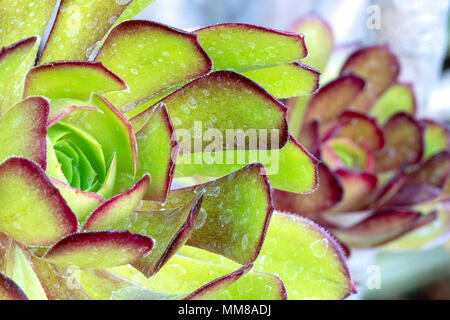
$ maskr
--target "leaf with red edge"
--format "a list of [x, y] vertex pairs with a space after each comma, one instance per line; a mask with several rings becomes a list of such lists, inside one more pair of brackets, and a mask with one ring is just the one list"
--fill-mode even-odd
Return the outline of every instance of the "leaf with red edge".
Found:
[[374, 163], [373, 154], [365, 145], [356, 145], [351, 139], [345, 138], [333, 138], [323, 143], [321, 147], [322, 147], [323, 160], [334, 170], [347, 167], [361, 170], [369, 172], [373, 170]]
[[[286, 299], [286, 292], [281, 280], [275, 276], [258, 272], [248, 271], [252, 264], [242, 266], [223, 257], [200, 249], [184, 246], [180, 255], [174, 255], [162, 269], [152, 277], [148, 278], [135, 269], [129, 266], [124, 266], [112, 269], [113, 272], [127, 279], [132, 280], [144, 287], [155, 292], [163, 292], [175, 298], [189, 298], [195, 295], [199, 298], [214, 300], [277, 300]], [[196, 250], [185, 252], [184, 248], [190, 248]]]
[[414, 229], [419, 221], [421, 221], [422, 215], [421, 213], [409, 210], [401, 210], [383, 209], [385, 210], [376, 211], [367, 218], [353, 226], [335, 230], [336, 235], [343, 241], [353, 247], [359, 248], [363, 248], [379, 246], [398, 238]]
[[319, 16], [314, 14], [309, 14], [301, 19], [289, 29], [293, 31], [304, 35], [307, 48], [308, 48], [308, 55], [302, 62], [305, 64], [317, 69], [321, 72], [325, 71], [326, 66], [334, 45], [334, 39], [333, 32], [329, 24]]
[[243, 73], [243, 75], [259, 84], [278, 99], [281, 99], [306, 95], [315, 93], [319, 87], [319, 81], [320, 73], [316, 70], [310, 67], [294, 62], [294, 63], [262, 69], [255, 70]]
[[44, 246], [49, 245], [67, 235], [77, 231], [77, 222], [76, 217], [58, 191], [51, 183], [42, 169], [32, 162], [28, 160], [20, 158], [10, 158], [0, 165], [0, 200], [3, 205], [0, 209], [0, 231], [13, 238], [22, 244]]
[[105, 201], [103, 197], [95, 193], [90, 192], [86, 192], [76, 188], [73, 188], [69, 185], [54, 178], [50, 178], [50, 180], [54, 186], [58, 189], [61, 195], [66, 201], [76, 216], [79, 222], [83, 222], [90, 213]]
[[321, 88], [318, 93], [313, 96], [307, 106], [304, 117], [304, 123], [307, 123], [315, 119], [319, 120], [322, 129], [322, 133], [329, 128], [331, 123], [333, 123], [342, 111], [349, 109], [353, 101], [363, 92], [365, 84], [364, 80], [354, 75], [345, 75], [329, 83]]
[[49, 104], [46, 99], [39, 97], [35, 97], [24, 100], [7, 111], [0, 119], [0, 163], [11, 156], [15, 156], [27, 158], [37, 163], [44, 169], [46, 168], [46, 147], [47, 119], [49, 111]]
[[385, 205], [392, 197], [396, 195], [398, 191], [402, 188], [406, 180], [406, 174], [404, 168], [402, 168], [386, 183], [378, 190], [374, 198], [374, 199], [370, 205], [370, 207], [376, 209], [381, 207]]
[[296, 194], [278, 190], [273, 190], [274, 205], [276, 210], [289, 212], [314, 218], [320, 213], [336, 205], [343, 198], [343, 189], [338, 179], [325, 164], [319, 162], [318, 169], [318, 187], [314, 192], [307, 194]]
[[378, 100], [370, 111], [370, 115], [375, 118], [376, 118], [379, 123], [384, 123], [391, 117], [397, 113], [402, 112], [408, 113], [413, 115], [416, 113], [417, 105], [412, 85], [399, 83], [391, 86]]
[[369, 112], [375, 102], [391, 85], [395, 83], [400, 72], [400, 67], [399, 62], [396, 57], [391, 51], [389, 47], [385, 46], [375, 46], [363, 48], [353, 53], [346, 61], [341, 70], [341, 75], [350, 74], [354, 74], [362, 78], [366, 81], [366, 86], [364, 92], [355, 100], [351, 108], [363, 112]]
[[78, 233], [67, 237], [58, 242], [47, 252], [43, 258], [48, 262], [65, 267], [76, 266], [82, 269], [99, 269], [123, 265], [131, 263], [143, 258], [149, 253], [153, 246], [153, 242], [151, 238], [141, 235], [131, 233], [127, 231], [103, 231], [101, 232]]
[[222, 255], [242, 264], [250, 263], [257, 257], [273, 210], [271, 202], [270, 188], [263, 165], [257, 164], [251, 164], [233, 174], [205, 184], [171, 191], [165, 204], [155, 202], [145, 201], [139, 211], [155, 211], [178, 208], [189, 202], [199, 194], [205, 192], [196, 227], [187, 244]]
[[409, 165], [416, 164], [422, 159], [424, 148], [423, 128], [421, 124], [410, 115], [403, 113], [398, 113], [389, 119], [385, 124], [382, 129], [385, 140], [385, 145], [383, 149], [375, 154], [375, 171], [379, 173], [398, 169], [404, 164]]
[[209, 72], [211, 68], [211, 62], [197, 41], [196, 35], [153, 22], [140, 20], [125, 21], [113, 29], [94, 60], [100, 61], [111, 70], [119, 75], [128, 85], [130, 90], [126, 92], [107, 94], [106, 98], [112, 102], [116, 107], [123, 110], [129, 109], [142, 102], [179, 83], [194, 79]]
[[287, 295], [290, 299], [296, 300], [303, 299], [342, 299], [355, 292], [355, 288], [350, 278], [350, 274], [345, 261], [344, 253], [334, 238], [324, 229], [318, 225], [302, 217], [290, 214], [276, 212], [273, 216], [260, 254], [254, 265], [254, 270], [278, 275], [286, 287]]
[[4, 274], [0, 273], [0, 300], [28, 300], [28, 297], [26, 295], [18, 285], [12, 280], [6, 276]]
[[326, 214], [334, 214], [357, 211], [365, 207], [370, 201], [370, 197], [377, 187], [378, 180], [376, 176], [366, 172], [347, 169], [338, 169], [335, 173], [342, 184], [344, 189], [344, 197], [337, 205], [326, 211]]
[[[285, 145], [288, 139], [286, 112], [285, 106], [275, 99], [262, 88], [250, 80], [236, 73], [228, 71], [218, 71], [198, 79], [179, 89], [162, 100], [169, 112], [173, 124], [179, 135], [178, 129], [188, 130], [191, 135], [195, 136], [201, 123], [207, 129], [213, 128], [221, 132], [223, 139], [223, 150], [249, 149], [250, 142], [235, 144], [235, 137], [226, 139], [226, 129], [240, 130], [245, 132], [249, 129], [255, 130], [264, 129], [268, 131], [277, 130], [278, 135], [270, 135], [267, 142], [268, 146], [261, 142], [264, 139], [257, 139], [258, 145], [252, 146], [252, 149], [278, 149]], [[202, 148], [193, 152], [202, 152]]]
[[373, 151], [376, 151], [382, 149], [385, 143], [383, 133], [374, 119], [361, 113], [350, 111], [344, 111], [339, 117], [336, 125], [329, 129], [329, 131], [323, 136], [323, 141], [333, 138], [347, 138], [356, 143]]
[[178, 157], [175, 175], [177, 177], [193, 177], [197, 176], [206, 177], [222, 177], [236, 171], [249, 164], [257, 162], [265, 166], [270, 183], [272, 187], [282, 190], [295, 193], [304, 193], [309, 192], [317, 186], [317, 160], [301, 145], [292, 137], [290, 136], [287, 144], [280, 150], [259, 150], [255, 151], [251, 150], [244, 150], [221, 152], [214, 152], [198, 154], [183, 154]]
[[299, 142], [316, 157], [320, 157], [320, 141], [319, 128], [320, 124], [318, 119], [316, 119], [302, 126], [299, 135]]
[[443, 150], [450, 150], [450, 128], [446, 124], [442, 124], [432, 120], [426, 119], [421, 121], [425, 129], [424, 136], [424, 159], [427, 159], [439, 152]]
[[36, 36], [42, 37], [43, 34], [57, 1], [58, 0], [52, 0], [42, 1], [35, 3], [28, 0], [18, 0], [14, 1], [6, 0], [0, 0], [0, 16], [5, 18], [0, 21], [0, 30], [3, 30], [0, 34], [0, 48], [11, 45], [11, 44], [29, 37]]
[[113, 159], [116, 155], [117, 175], [113, 189], [113, 193], [117, 194], [130, 188], [134, 183], [134, 179], [137, 166], [137, 150], [135, 137], [131, 125], [116, 108], [112, 105], [104, 98], [95, 94], [92, 98], [92, 104], [96, 106], [101, 112], [81, 109], [75, 111], [65, 117], [64, 121], [74, 125], [84, 130], [94, 137], [102, 147], [105, 159]]
[[450, 174], [450, 151], [442, 151], [432, 157], [410, 172], [407, 173], [405, 181], [402, 186], [386, 205], [393, 206], [408, 206], [427, 201], [431, 201], [440, 195], [447, 179]]
[[39, 46], [39, 38], [35, 36], [20, 41], [0, 50], [0, 109], [1, 113], [7, 112], [8, 108], [17, 103], [22, 99], [24, 78], [26, 73], [34, 63], [36, 54]]
[[132, 1], [127, 1], [105, 0], [100, 1], [70, 0], [64, 0], [59, 6], [55, 22], [53, 26], [45, 47], [40, 58], [39, 63], [44, 63], [63, 60], [88, 60], [98, 43], [117, 20], [117, 19]]
[[82, 231], [116, 230], [120, 228], [114, 228], [117, 222], [127, 218], [132, 214], [139, 204], [147, 190], [150, 183], [150, 175], [145, 175], [130, 189], [108, 200], [99, 206], [95, 211], [90, 214], [81, 228]]
[[60, 114], [68, 111], [66, 110], [74, 105], [79, 106], [91, 106], [88, 103], [91, 97], [92, 93], [102, 94], [113, 91], [119, 91], [127, 89], [125, 82], [112, 72], [106, 68], [101, 63], [95, 62], [69, 61], [60, 61], [38, 66], [31, 69], [27, 75], [25, 85], [24, 97], [40, 95], [47, 97], [51, 102], [50, 120], [54, 118]]
[[[178, 143], [175, 137], [174, 129], [170, 120], [168, 112], [164, 104], [159, 104], [147, 110], [130, 120], [135, 132], [137, 144], [137, 157], [138, 161], [137, 176], [150, 172], [151, 179], [151, 183], [144, 197], [145, 199], [164, 202], [169, 192], [174, 172], [176, 155], [178, 151]], [[139, 130], [135, 129], [139, 122], [145, 122]]]
[[227, 23], [207, 27], [196, 31], [199, 42], [211, 58], [213, 60], [214, 70], [232, 70], [238, 72], [243, 72], [290, 63], [301, 59], [307, 56], [307, 50], [304, 41], [304, 36], [295, 33], [278, 31], [261, 27], [245, 24]]

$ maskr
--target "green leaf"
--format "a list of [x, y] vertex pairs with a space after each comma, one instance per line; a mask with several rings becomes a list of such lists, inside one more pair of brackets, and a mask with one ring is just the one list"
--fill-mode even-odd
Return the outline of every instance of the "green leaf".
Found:
[[3, 47], [8, 46], [16, 42], [32, 36], [42, 36], [55, 6], [57, 0], [38, 1], [34, 2], [27, 0], [19, 0], [15, 1], [5, 0], [0, 0], [0, 16], [5, 18], [0, 23], [0, 48]]
[[[133, 18], [151, 4], [155, 0], [133, 0], [128, 6], [116, 22], [116, 24], [118, 24], [126, 20], [129, 20]], [[125, 1], [127, 0], [123, 0], [123, 2]]]
[[102, 148], [105, 159], [113, 159], [114, 154], [116, 155], [117, 167], [117, 171], [116, 182], [113, 189], [113, 194], [117, 194], [128, 189], [134, 184], [134, 180], [137, 163], [137, 154], [135, 137], [131, 125], [121, 114], [118, 110], [102, 97], [95, 95], [92, 98], [92, 104], [96, 106], [100, 111], [82, 110], [77, 110], [66, 116], [63, 123], [68, 123], [83, 130], [92, 135]]
[[243, 73], [243, 75], [259, 84], [277, 98], [281, 99], [305, 95], [313, 93], [319, 88], [319, 79], [320, 73], [314, 69], [298, 63], [292, 63], [284, 65], [255, 70]]
[[290, 29], [295, 32], [303, 34], [305, 37], [306, 46], [308, 49], [308, 56], [301, 62], [316, 69], [322, 72], [324, 72], [334, 45], [333, 31], [327, 22], [317, 15], [311, 14], [306, 16], [299, 21]]
[[83, 227], [83, 229], [90, 230], [126, 230], [148, 236], [155, 240], [156, 245], [148, 256], [141, 260], [132, 264], [146, 276], [149, 277], [158, 271], [164, 264], [188, 239], [191, 235], [198, 216], [203, 194], [182, 207], [168, 210], [153, 212], [141, 212], [135, 213], [131, 212], [118, 214], [111, 210], [100, 208], [90, 216]]
[[424, 155], [424, 159], [427, 159], [440, 152], [441, 151], [450, 149], [450, 129], [444, 124], [431, 120], [423, 120], [422, 123], [425, 128], [424, 135], [424, 148], [425, 146]]
[[274, 213], [260, 254], [254, 265], [255, 271], [277, 274], [283, 282], [286, 287], [288, 298], [293, 300], [304, 299], [342, 299], [355, 291], [350, 275], [345, 262], [345, 258], [341, 248], [334, 239], [323, 228], [304, 218], [288, 214]]
[[46, 99], [39, 97], [34, 97], [25, 100], [10, 109], [4, 116], [0, 118], [0, 163], [11, 156], [15, 156], [27, 158], [35, 162], [45, 169], [46, 165], [46, 146], [47, 120], [49, 109], [49, 105]]
[[17, 104], [22, 98], [25, 75], [34, 63], [39, 46], [39, 37], [31, 37], [4, 48], [0, 49], [0, 112], [3, 113], [7, 111], [11, 106]]
[[214, 66], [214, 70], [230, 70], [238, 72], [243, 72], [285, 64], [294, 62], [303, 58], [307, 55], [307, 50], [304, 42], [303, 35], [292, 33], [278, 31], [246, 24], [229, 23], [216, 25], [197, 30], [198, 40], [213, 61]]
[[[178, 149], [178, 144], [175, 137], [174, 129], [172, 125], [166, 108], [164, 104], [160, 104], [147, 110], [130, 120], [132, 125], [135, 130], [137, 144], [138, 160], [137, 177], [150, 172], [151, 179], [151, 183], [145, 195], [144, 199], [164, 202], [166, 200], [172, 181], [175, 164], [174, 160]], [[139, 122], [143, 123], [138, 130], [135, 129]]]
[[79, 189], [73, 188], [69, 185], [56, 179], [50, 178], [50, 180], [54, 186], [58, 189], [61, 194], [61, 196], [65, 199], [69, 206], [77, 217], [78, 222], [83, 222], [90, 213], [105, 201], [102, 197], [96, 193], [86, 192]]
[[415, 97], [412, 86], [407, 84], [395, 84], [390, 87], [378, 100], [370, 111], [370, 115], [376, 118], [379, 123], [384, 123], [391, 117], [397, 113], [402, 112], [408, 113], [414, 115], [417, 109]]
[[113, 93], [106, 96], [116, 107], [124, 111], [172, 86], [185, 81], [191, 80], [209, 72], [211, 68], [211, 62], [198, 43], [195, 35], [159, 24], [154, 22], [137, 20], [123, 22], [113, 29], [96, 57], [95, 61], [101, 61], [104, 65], [124, 79], [130, 88], [128, 92]]
[[[256, 162], [263, 164], [266, 168], [268, 177], [272, 187], [282, 190], [297, 193], [304, 193], [313, 190], [317, 184], [316, 170], [317, 164], [317, 160], [297, 142], [294, 138], [290, 137], [288, 143], [280, 150], [231, 151], [213, 153], [193, 154], [179, 155], [175, 172], [176, 177], [190, 177], [194, 176], [211, 177], [221, 177], [240, 169], [246, 165]], [[202, 162], [193, 162], [191, 158], [196, 159], [200, 158]]]
[[132, 1], [104, 0], [94, 0], [86, 2], [85, 0], [67, 0], [62, 1], [57, 14], [56, 19], [40, 59], [39, 63], [44, 63], [63, 60], [88, 60], [89, 58], [100, 41]]
[[81, 269], [100, 269], [128, 264], [136, 261], [144, 257], [149, 253], [153, 246], [153, 241], [147, 237], [125, 231], [104, 231], [102, 232], [78, 233], [67, 237], [58, 242], [47, 252], [43, 258], [48, 262], [65, 267], [76, 266]]
[[222, 255], [243, 264], [250, 263], [257, 257], [272, 210], [270, 188], [262, 165], [252, 164], [230, 175], [202, 185], [171, 191], [165, 204], [157, 202], [144, 201], [142, 207], [137, 211], [157, 211], [182, 207], [201, 193], [205, 192], [196, 227], [187, 244]]
[[101, 63], [93, 62], [69, 61], [61, 61], [35, 67], [30, 70], [26, 78], [24, 97], [40, 95], [47, 97], [53, 103], [57, 103], [59, 99], [69, 100], [77, 100], [86, 103], [89, 101], [92, 93], [102, 94], [107, 92], [124, 90], [128, 88], [125, 83], [113, 73], [104, 67]]
[[67, 235], [77, 231], [77, 221], [75, 216], [57, 190], [48, 179], [42, 169], [32, 162], [28, 160], [20, 158], [10, 158], [0, 165], [0, 200], [3, 205], [0, 209], [0, 231], [11, 237], [22, 244], [29, 245], [47, 246]]
[[[236, 73], [228, 71], [218, 71], [198, 79], [179, 89], [162, 100], [169, 112], [174, 127], [178, 136], [183, 136], [184, 142], [188, 146], [183, 147], [188, 153], [205, 151], [201, 145], [194, 144], [194, 150], [189, 148], [192, 138], [202, 134], [202, 127], [209, 129], [215, 129], [213, 133], [217, 141], [217, 147], [224, 147], [221, 151], [225, 150], [246, 149], [277, 149], [283, 146], [287, 142], [288, 136], [286, 119], [285, 115], [286, 109], [281, 103], [252, 81]], [[237, 129], [243, 135], [248, 133], [250, 139], [243, 139], [250, 141], [234, 142], [238, 137]], [[232, 136], [227, 138], [227, 130], [233, 129]]]

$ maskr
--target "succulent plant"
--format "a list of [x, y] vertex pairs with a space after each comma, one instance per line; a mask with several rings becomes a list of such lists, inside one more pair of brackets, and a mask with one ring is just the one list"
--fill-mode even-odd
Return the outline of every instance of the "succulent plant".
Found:
[[[397, 59], [387, 46], [372, 46], [359, 49], [350, 55], [343, 65], [336, 79], [327, 83], [312, 97], [291, 98], [286, 104], [290, 107], [290, 128], [297, 130], [296, 138], [317, 157], [322, 159], [319, 169], [319, 187], [313, 194], [300, 195], [278, 190], [274, 190], [274, 200], [276, 209], [295, 213], [312, 219], [325, 226], [344, 243], [354, 248], [382, 247], [393, 250], [424, 248], [441, 244], [447, 240], [450, 233], [450, 138], [448, 126], [433, 120], [417, 118], [413, 86], [398, 81], [400, 66]], [[319, 43], [327, 41], [332, 48], [332, 36], [318, 30], [326, 30], [326, 23], [317, 17], [310, 17], [296, 25], [295, 30], [306, 34], [313, 32], [324, 35], [320, 39], [311, 37], [311, 41]], [[329, 57], [324, 55], [324, 62]]]
[[[285, 107], [280, 100], [314, 93], [318, 86], [319, 72], [298, 62], [308, 54], [303, 36], [244, 24], [224, 24], [187, 32], [149, 21], [129, 20], [152, 1], [145, 0], [61, 1], [48, 39], [40, 52], [41, 39], [57, 1], [1, 0], [0, 5], [0, 93], [0, 299], [268, 299], [343, 298], [354, 291], [341, 247], [327, 231], [310, 220], [291, 214], [273, 212], [271, 187], [297, 194], [310, 192], [317, 187], [317, 159], [289, 135]], [[256, 147], [246, 140], [217, 143], [178, 153], [188, 133], [195, 137], [197, 121], [225, 137], [228, 130], [257, 130], [277, 133], [274, 139], [258, 136]], [[171, 190], [172, 180], [196, 182], [206, 179], [205, 183]], [[265, 172], [265, 158], [276, 155], [277, 170]], [[208, 156], [220, 160], [241, 160], [207, 163]]]

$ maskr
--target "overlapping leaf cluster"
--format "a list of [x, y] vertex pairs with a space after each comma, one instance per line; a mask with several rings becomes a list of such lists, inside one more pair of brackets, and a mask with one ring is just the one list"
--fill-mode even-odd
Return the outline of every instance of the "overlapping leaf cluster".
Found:
[[[0, 0], [0, 111], [0, 299], [263, 299], [342, 298], [354, 290], [340, 247], [327, 232], [311, 221], [288, 214], [273, 214], [271, 187], [295, 193], [306, 193], [317, 187], [317, 160], [288, 133], [285, 107], [278, 99], [312, 93], [317, 89], [319, 72], [299, 63], [307, 54], [303, 36], [240, 24], [223, 24], [189, 33], [152, 22], [139, 20], [127, 21], [152, 1], [105, 1], [61, 0], [52, 30], [42, 52], [38, 52], [42, 35], [57, 1]], [[214, 152], [216, 156], [243, 155], [246, 161], [228, 165], [188, 164], [176, 165], [178, 145], [175, 129], [182, 129], [193, 134], [196, 120], [223, 133], [228, 129], [278, 130], [279, 139], [269, 152], [279, 152], [279, 170], [267, 176], [263, 164], [253, 163], [248, 145], [241, 145], [239, 150], [212, 151], [203, 147], [198, 153]], [[170, 191], [173, 177], [221, 177], [200, 185]]]
[[[383, 246], [392, 249], [410, 249], [434, 246], [446, 241], [450, 233], [450, 138], [448, 126], [432, 120], [417, 118], [413, 87], [398, 80], [400, 66], [397, 59], [387, 46], [375, 46], [360, 49], [351, 54], [341, 67], [338, 78], [327, 83], [311, 98], [296, 98], [288, 100], [291, 129], [295, 128], [299, 141], [324, 162], [319, 167], [319, 189], [310, 195], [297, 195], [283, 191], [276, 191], [274, 195], [276, 208], [310, 217], [326, 226], [345, 243], [353, 247], [362, 248]], [[295, 28], [298, 32], [321, 34], [319, 38], [311, 38], [313, 48], [332, 48], [332, 32], [319, 17], [310, 17], [301, 21]], [[323, 68], [331, 51], [326, 51], [322, 60], [312, 61], [312, 65]], [[312, 57], [319, 57], [313, 52]]]

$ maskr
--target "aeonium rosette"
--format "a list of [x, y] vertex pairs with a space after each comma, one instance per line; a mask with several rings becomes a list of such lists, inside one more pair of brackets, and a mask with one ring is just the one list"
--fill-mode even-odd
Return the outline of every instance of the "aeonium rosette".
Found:
[[[23, 0], [12, 3], [1, 0], [0, 11], [6, 18], [0, 22], [0, 107], [0, 162], [0, 298], [7, 299], [263, 299], [343, 298], [354, 291], [340, 245], [323, 229], [311, 221], [289, 214], [273, 213], [271, 187], [295, 193], [306, 193], [317, 187], [316, 159], [288, 133], [285, 106], [278, 100], [312, 93], [317, 89], [319, 72], [299, 63], [307, 54], [303, 36], [242, 24], [222, 24], [189, 33], [152, 22], [140, 20], [128, 21], [151, 1], [61, 1], [52, 30], [42, 52], [38, 53], [40, 40], [57, 0], [40, 5]], [[214, 148], [203, 146], [190, 152], [192, 156], [207, 155], [222, 160], [231, 154], [244, 160], [212, 166], [216, 180], [171, 191], [172, 178], [196, 178], [198, 168], [208, 169], [201, 164], [179, 163], [177, 131], [193, 133], [197, 121], [225, 136], [228, 130], [264, 130], [277, 132], [276, 139], [265, 145], [259, 136], [256, 151], [246, 142], [236, 144], [234, 149], [219, 139]], [[261, 163], [263, 154], [277, 155], [277, 169], [267, 173]]]
[[[354, 248], [379, 247], [398, 250], [425, 248], [441, 244], [447, 240], [450, 233], [450, 138], [448, 126], [433, 120], [417, 118], [413, 87], [398, 81], [400, 66], [397, 59], [387, 46], [373, 46], [359, 49], [350, 55], [342, 65], [337, 78], [327, 83], [312, 97], [293, 98], [289, 102], [290, 128], [297, 131], [296, 138], [324, 162], [319, 167], [319, 189], [310, 195], [297, 195], [277, 189], [274, 194], [275, 208], [280, 209], [306, 216], [326, 226], [345, 243]], [[316, 17], [310, 17], [301, 21], [294, 29], [307, 35], [312, 30], [321, 30], [322, 37], [312, 38], [312, 48], [323, 42], [328, 43], [328, 48], [332, 48], [332, 34], [323, 21]], [[324, 61], [315, 62], [324, 64], [329, 57], [325, 55]]]

